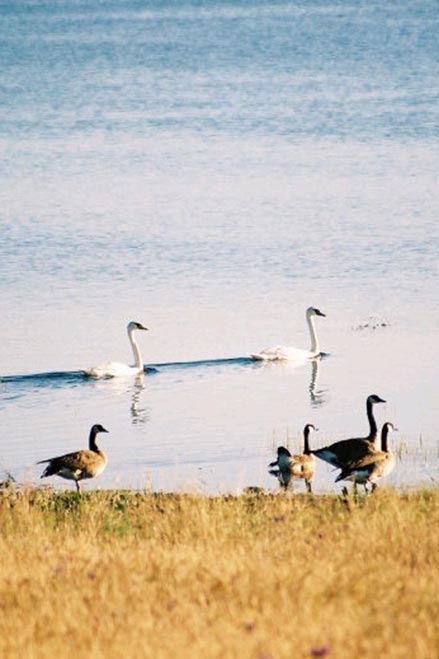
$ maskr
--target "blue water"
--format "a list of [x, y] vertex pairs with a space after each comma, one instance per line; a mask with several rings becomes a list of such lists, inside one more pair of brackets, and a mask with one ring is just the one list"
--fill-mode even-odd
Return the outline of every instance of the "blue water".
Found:
[[[437, 422], [438, 264], [438, 6], [435, 1], [355, 2], [97, 2], [4, 1], [0, 6], [0, 288], [3, 321], [0, 325], [0, 466], [22, 482], [39, 482], [38, 460], [85, 446], [90, 425], [100, 422], [111, 431], [103, 440], [110, 460], [106, 472], [85, 487], [124, 486], [235, 492], [250, 484], [276, 488], [265, 467], [281, 442], [298, 449], [303, 425], [312, 421], [321, 430], [312, 438], [316, 445], [367, 432], [364, 404], [368, 393], [377, 393], [389, 402], [377, 409], [378, 422], [393, 421], [400, 430], [391, 439], [401, 458], [389, 482], [401, 487], [435, 483], [439, 479]], [[252, 364], [249, 353], [281, 343], [308, 348], [304, 311], [313, 304], [328, 314], [317, 322], [321, 347], [329, 355], [318, 365]], [[138, 339], [148, 371], [142, 381], [88, 381], [80, 370], [107, 360], [131, 361], [125, 326], [133, 318], [151, 329]], [[315, 491], [340, 491], [332, 472], [321, 463], [315, 479]], [[58, 487], [72, 487], [59, 479], [50, 479]]]

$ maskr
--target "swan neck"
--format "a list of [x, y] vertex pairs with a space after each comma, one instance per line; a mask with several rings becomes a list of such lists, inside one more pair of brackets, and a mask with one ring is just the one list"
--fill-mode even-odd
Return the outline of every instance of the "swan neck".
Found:
[[89, 439], [89, 449], [94, 452], [98, 453], [99, 449], [96, 442], [96, 437], [97, 433], [95, 429], [96, 428], [92, 428], [90, 432]]
[[307, 314], [306, 318], [309, 329], [311, 341], [311, 346], [310, 351], [313, 353], [320, 353], [319, 345], [314, 322], [314, 316], [309, 315]]
[[377, 427], [373, 412], [373, 403], [369, 401], [367, 401], [367, 415], [370, 427], [369, 440], [374, 442], [376, 440], [377, 434]]
[[130, 343], [132, 348], [134, 360], [134, 365], [139, 371], [143, 369], [143, 363], [141, 354], [140, 349], [135, 338], [134, 331], [134, 329], [128, 331], [128, 335]]

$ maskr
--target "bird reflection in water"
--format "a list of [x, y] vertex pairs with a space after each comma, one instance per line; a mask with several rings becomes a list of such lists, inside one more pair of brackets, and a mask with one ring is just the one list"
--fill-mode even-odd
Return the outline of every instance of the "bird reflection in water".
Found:
[[141, 404], [141, 396], [142, 392], [145, 388], [144, 375], [139, 373], [137, 376], [128, 378], [113, 378], [92, 380], [92, 384], [96, 389], [110, 390], [121, 395], [130, 395], [130, 409], [131, 423], [138, 424], [147, 423], [149, 420], [150, 410], [146, 406]]
[[251, 364], [253, 368], [281, 368], [285, 371], [295, 370], [304, 366], [310, 363], [311, 369], [311, 378], [308, 388], [310, 396], [311, 407], [319, 407], [327, 402], [327, 389], [319, 388], [319, 377], [322, 359], [324, 359], [327, 355], [323, 354], [322, 356], [311, 360], [303, 361], [290, 361], [286, 360], [264, 361], [255, 361]]
[[132, 393], [130, 410], [133, 424], [138, 424], [147, 423], [149, 420], [149, 409], [145, 406], [141, 406], [140, 403], [141, 394], [145, 387], [143, 375], [137, 375], [131, 389]]
[[327, 402], [327, 389], [320, 389], [318, 384], [321, 358], [317, 358], [319, 359], [312, 360], [311, 367], [311, 379], [309, 387], [310, 398], [312, 407], [318, 407]]

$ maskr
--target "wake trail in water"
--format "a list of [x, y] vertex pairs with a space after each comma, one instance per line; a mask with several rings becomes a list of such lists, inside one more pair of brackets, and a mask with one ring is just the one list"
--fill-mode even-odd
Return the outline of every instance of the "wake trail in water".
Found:
[[[42, 387], [56, 387], [65, 385], [78, 384], [82, 382], [95, 382], [96, 378], [88, 376], [81, 370], [76, 371], [61, 371], [47, 372], [19, 375], [9, 375], [0, 377], [0, 385], [11, 385], [15, 384]], [[160, 373], [161, 371], [183, 369], [236, 365], [246, 366], [254, 363], [250, 357], [238, 357], [236, 358], [227, 358], [200, 360], [181, 362], [170, 362], [144, 365], [144, 371], [145, 375], [152, 375]]]
[[245, 365], [254, 364], [254, 361], [249, 357], [237, 357], [235, 358], [224, 358], [201, 360], [182, 362], [171, 362], [152, 364], [150, 366], [158, 370], [165, 369], [184, 369], [206, 367], [212, 367], [224, 365], [224, 366], [233, 365]]

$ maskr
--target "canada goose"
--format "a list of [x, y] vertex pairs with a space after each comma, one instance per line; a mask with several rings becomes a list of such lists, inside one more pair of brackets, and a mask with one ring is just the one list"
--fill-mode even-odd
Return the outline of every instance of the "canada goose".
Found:
[[310, 307], [306, 310], [306, 319], [310, 333], [311, 343], [311, 347], [309, 351], [287, 346], [280, 345], [271, 348], [265, 349], [258, 353], [251, 354], [251, 359], [262, 361], [287, 360], [295, 360], [300, 361], [309, 359], [313, 359], [320, 356], [320, 351], [319, 344], [314, 324], [314, 317], [319, 316], [326, 317], [318, 308]]
[[370, 428], [369, 434], [367, 437], [342, 440], [325, 447], [311, 451], [316, 457], [325, 461], [338, 468], [343, 468], [352, 462], [360, 459], [378, 448], [377, 444], [378, 434], [377, 427], [373, 413], [373, 404], [387, 402], [376, 395], [371, 395], [367, 397], [366, 405], [367, 415]]
[[354, 488], [357, 483], [363, 484], [367, 494], [367, 484], [371, 483], [373, 492], [377, 485], [377, 480], [390, 474], [395, 465], [395, 458], [389, 447], [388, 437], [388, 433], [396, 429], [392, 423], [387, 422], [382, 426], [381, 441], [381, 450], [372, 452], [361, 459], [344, 468], [338, 476], [335, 482], [342, 480], [349, 480], [354, 482]]
[[92, 426], [89, 437], [89, 450], [83, 450], [40, 461], [36, 464], [49, 463], [40, 478], [56, 475], [70, 480], [74, 480], [76, 485], [77, 491], [80, 492], [80, 486], [79, 481], [83, 479], [93, 478], [102, 473], [106, 466], [107, 462], [107, 457], [105, 453], [99, 449], [96, 443], [96, 434], [103, 432], [108, 432], [101, 424], [96, 424]]
[[269, 465], [270, 468], [269, 473], [278, 477], [280, 485], [286, 490], [294, 479], [304, 479], [308, 492], [312, 492], [311, 483], [314, 474], [315, 466], [315, 457], [310, 453], [309, 436], [312, 430], [317, 430], [313, 424], [307, 424], [304, 429], [304, 450], [302, 454], [292, 455], [289, 450], [282, 446], [277, 448], [277, 460]]
[[140, 323], [135, 321], [130, 321], [127, 326], [128, 337], [131, 345], [135, 362], [133, 366], [117, 362], [111, 362], [87, 369], [84, 369], [84, 374], [91, 377], [99, 378], [122, 377], [137, 375], [144, 372], [144, 367], [140, 350], [135, 337], [136, 330], [149, 330]]

